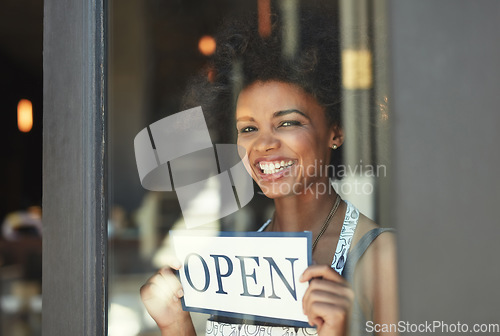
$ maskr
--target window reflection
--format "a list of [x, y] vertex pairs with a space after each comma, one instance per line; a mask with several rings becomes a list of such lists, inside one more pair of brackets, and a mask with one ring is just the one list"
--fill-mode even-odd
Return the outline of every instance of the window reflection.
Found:
[[[173, 192], [153, 192], [143, 189], [138, 178], [133, 148], [134, 137], [143, 127], [171, 114], [181, 111], [181, 100], [189, 78], [195, 74], [204, 66], [214, 47], [213, 35], [223, 18], [229, 15], [257, 10], [257, 1], [211, 1], [178, 2], [154, 0], [136, 0], [124, 2], [114, 1], [111, 6], [109, 81], [110, 141], [110, 183], [111, 197], [109, 225], [109, 335], [158, 335], [156, 325], [144, 309], [138, 294], [140, 287], [148, 277], [164, 264], [170, 248], [168, 234], [169, 229], [184, 226], [178, 199]], [[253, 229], [251, 223], [261, 223], [269, 213], [261, 212], [254, 214], [247, 208], [240, 212], [203, 228], [219, 230], [230, 222], [234, 230], [244, 230]], [[206, 186], [205, 198], [196, 201], [203, 204], [218, 202], [210, 190], [218, 186]], [[253, 205], [266, 208], [269, 202], [262, 197]], [[211, 130], [210, 136], [214, 142], [222, 136]], [[259, 1], [259, 6], [265, 10], [270, 1]], [[203, 331], [205, 321], [201, 320], [200, 324]]]
[[[138, 290], [147, 278], [163, 265], [170, 252], [169, 229], [184, 228], [179, 202], [175, 193], [147, 191], [140, 185], [133, 150], [134, 136], [147, 125], [182, 110], [181, 101], [190, 78], [206, 65], [206, 61], [216, 44], [212, 37], [224, 17], [254, 11], [259, 14], [259, 33], [263, 36], [269, 35], [270, 27], [265, 14], [270, 10], [271, 0], [241, 1], [189, 1], [134, 0], [125, 2], [113, 1], [111, 7], [109, 81], [110, 141], [110, 179], [109, 258], [109, 335], [159, 335], [156, 325], [146, 312], [140, 300]], [[363, 82], [363, 87], [356, 87], [360, 76], [366, 79], [366, 73], [356, 75], [351, 72], [350, 85], [345, 86], [347, 108], [368, 113], [359, 117], [363, 123], [352, 127], [368, 127], [367, 138], [359, 139], [359, 145], [352, 150], [351, 166], [376, 165], [381, 161], [376, 145], [370, 145], [371, 138], [378, 135], [372, 128], [374, 119], [384, 122], [388, 120], [387, 91], [377, 91], [383, 98], [380, 111], [372, 107], [374, 78]], [[254, 230], [272, 216], [272, 202], [262, 195], [256, 195], [249, 206], [204, 228], [208, 230]], [[361, 192], [355, 196], [352, 180], [373, 186], [377, 183], [370, 176], [351, 176], [335, 187], [341, 194], [356, 202], [362, 212], [373, 218], [377, 217], [375, 197], [378, 191], [372, 191], [368, 197]], [[287, 19], [284, 40], [283, 57], [292, 57], [298, 48], [295, 27], [297, 1], [277, 1]], [[350, 45], [345, 54], [354, 67], [361, 62], [368, 72], [378, 63], [369, 50], [359, 50], [358, 46]], [[198, 202], [216, 210], [219, 201], [211, 192], [219, 187], [208, 185]], [[222, 143], [230, 142], [229, 136], [210, 129], [212, 141]], [[204, 333], [206, 317], [193, 315], [199, 335]], [[345, 14], [344, 23], [355, 24], [359, 19]], [[213, 70], [207, 69], [207, 76], [214, 76]], [[336, 1], [325, 1], [335, 6]]]

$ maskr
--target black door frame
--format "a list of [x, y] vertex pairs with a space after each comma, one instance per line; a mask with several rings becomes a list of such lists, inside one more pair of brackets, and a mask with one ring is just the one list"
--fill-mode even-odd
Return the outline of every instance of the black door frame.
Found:
[[43, 179], [43, 304], [42, 335], [83, 335], [94, 336], [107, 334], [106, 228], [107, 216], [106, 185], [107, 130], [106, 113], [106, 4], [104, 0], [44, 0], [44, 60]]

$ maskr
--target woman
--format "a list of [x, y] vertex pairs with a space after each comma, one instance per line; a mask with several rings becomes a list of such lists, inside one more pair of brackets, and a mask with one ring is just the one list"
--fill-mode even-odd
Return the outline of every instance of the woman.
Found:
[[[217, 50], [204, 78], [193, 83], [187, 97], [198, 106], [202, 101], [204, 111], [219, 117], [218, 122], [235, 119], [238, 144], [246, 149], [249, 161], [248, 170], [265, 195], [274, 200], [275, 214], [259, 231], [311, 231], [313, 236], [313, 259], [315, 264], [306, 269], [299, 281], [310, 283], [303, 299], [303, 311], [319, 336], [357, 334], [364, 334], [366, 320], [378, 324], [397, 323], [397, 299], [394, 236], [389, 233], [381, 233], [376, 224], [358, 212], [352, 204], [341, 200], [331, 185], [331, 180], [338, 172], [340, 153], [344, 138], [341, 122], [340, 102], [339, 45], [335, 23], [337, 19], [325, 9], [308, 9], [304, 3], [297, 24], [301, 28], [298, 36], [287, 36], [287, 27], [280, 15], [271, 15], [272, 29], [269, 35], [259, 33], [256, 22], [239, 20], [227, 24], [217, 39]], [[164, 335], [196, 335], [188, 313], [183, 311], [179, 300], [183, 294], [181, 286], [172, 270], [181, 266], [174, 260], [150, 279], [141, 289], [142, 300]], [[249, 322], [212, 317], [207, 324], [210, 334], [216, 334], [215, 330], [222, 330], [223, 323], [236, 324], [238, 328]], [[283, 333], [284, 328], [266, 327], [265, 334]], [[295, 330], [296, 334], [311, 335], [314, 330]]]

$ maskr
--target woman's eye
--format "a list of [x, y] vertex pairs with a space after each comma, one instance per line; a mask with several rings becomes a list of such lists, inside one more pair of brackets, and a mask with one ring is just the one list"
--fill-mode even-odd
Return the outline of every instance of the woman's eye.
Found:
[[302, 125], [301, 124], [301, 122], [297, 121], [284, 121], [278, 126], [281, 127], [298, 126]]
[[239, 133], [246, 133], [251, 132], [256, 130], [256, 128], [252, 126], [248, 126], [241, 128], [239, 131]]

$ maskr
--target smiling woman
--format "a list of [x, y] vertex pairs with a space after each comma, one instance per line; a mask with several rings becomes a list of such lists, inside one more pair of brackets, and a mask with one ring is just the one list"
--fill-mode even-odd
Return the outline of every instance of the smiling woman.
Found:
[[[397, 322], [396, 273], [394, 236], [360, 213], [352, 203], [342, 200], [332, 185], [341, 157], [340, 153], [344, 140], [340, 104], [341, 97], [339, 47], [335, 13], [325, 8], [312, 7], [305, 2], [295, 9], [270, 12], [271, 32], [263, 36], [259, 33], [257, 15], [244, 19], [228, 21], [217, 36], [217, 49], [205, 72], [192, 82], [185, 99], [186, 105], [202, 105], [209, 119], [215, 120], [226, 129], [237, 129], [237, 144], [244, 148], [248, 157], [247, 170], [265, 195], [274, 200], [275, 210], [273, 217], [261, 227], [259, 231], [301, 232], [310, 230], [313, 236], [312, 255], [315, 264], [306, 269], [301, 278], [301, 282], [310, 282], [302, 301], [302, 307], [312, 328], [302, 328], [296, 332], [308, 335], [361, 335], [365, 319], [382, 323], [393, 323]], [[181, 309], [179, 298], [183, 296], [183, 291], [172, 270], [181, 267], [173, 262], [148, 280], [141, 290], [143, 301], [164, 335], [194, 334], [190, 316]], [[207, 334], [215, 334], [229, 324], [236, 330], [245, 330], [250, 325], [271, 335], [281, 333], [289, 327], [280, 324], [266, 325], [256, 321], [212, 316], [207, 327]], [[294, 28], [290, 29], [290, 19]]]

